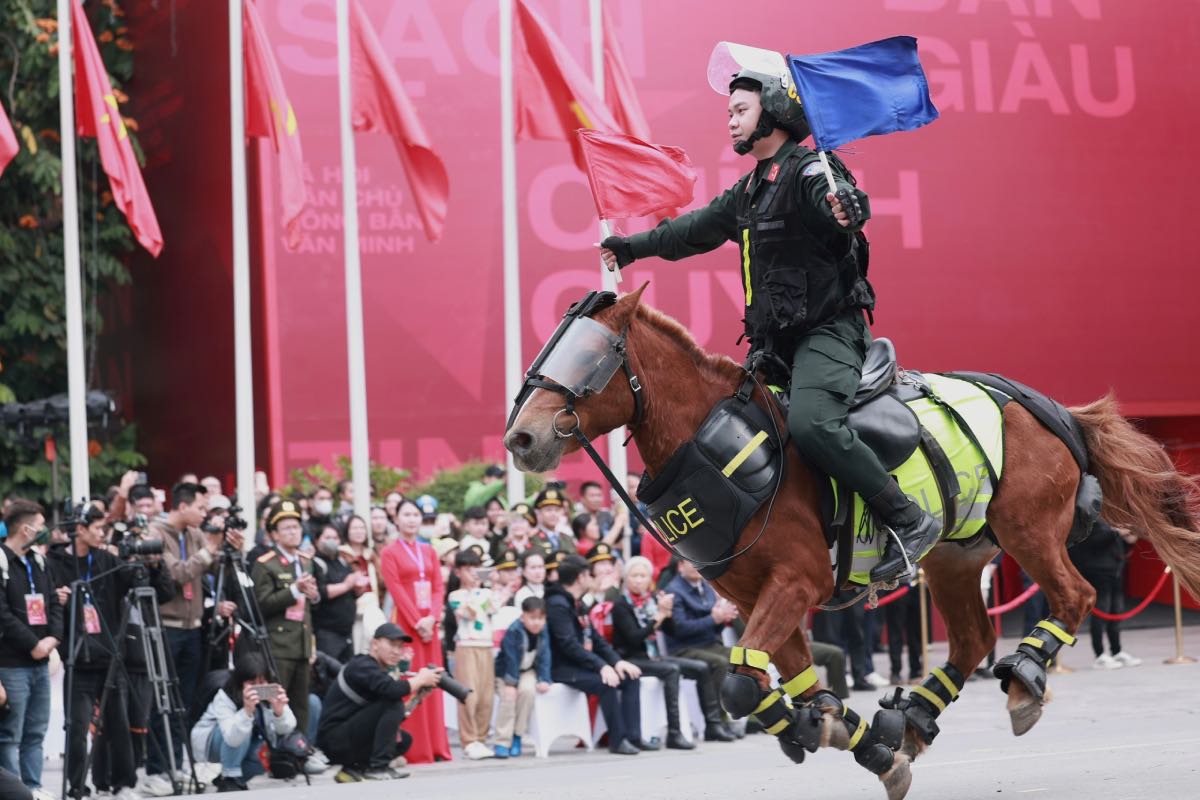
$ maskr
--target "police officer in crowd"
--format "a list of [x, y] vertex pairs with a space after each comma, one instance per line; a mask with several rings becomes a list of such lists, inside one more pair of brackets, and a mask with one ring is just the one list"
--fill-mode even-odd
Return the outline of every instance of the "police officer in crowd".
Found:
[[572, 534], [558, 529], [569, 506], [564, 491], [552, 485], [544, 488], [535, 496], [533, 505], [537, 520], [537, 527], [533, 534], [533, 541], [547, 553], [556, 551], [566, 554], [577, 553], [576, 540]]
[[313, 636], [311, 606], [319, 601], [320, 596], [310, 557], [299, 550], [303, 534], [302, 518], [298, 504], [289, 500], [282, 500], [269, 508], [265, 522], [266, 529], [273, 542], [273, 547], [257, 559], [251, 573], [255, 595], [268, 631], [270, 651], [274, 658], [279, 683], [286, 691], [300, 731], [308, 730], [309, 665]]
[[869, 448], [845, 424], [871, 338], [863, 313], [874, 308], [875, 295], [867, 280], [867, 241], [860, 231], [871, 215], [867, 195], [856, 188], [854, 176], [835, 154], [828, 155], [838, 191], [831, 191], [819, 155], [800, 144], [810, 132], [802, 107], [787, 75], [741, 70], [730, 82], [728, 130], [737, 154], [754, 156], [758, 165], [703, 208], [664, 221], [650, 231], [626, 237], [611, 236], [602, 241], [602, 257], [609, 270], [623, 268], [637, 259], [655, 256], [673, 261], [712, 250], [728, 241], [737, 242], [745, 299], [745, 331], [753, 351], [763, 350], [780, 358], [791, 371], [789, 431], [809, 461], [862, 495], [895, 536], [889, 536], [884, 556], [870, 574], [873, 581], [889, 581], [905, 571], [905, 554], [911, 562], [936, 541], [940, 529], [935, 519], [904, 495]]

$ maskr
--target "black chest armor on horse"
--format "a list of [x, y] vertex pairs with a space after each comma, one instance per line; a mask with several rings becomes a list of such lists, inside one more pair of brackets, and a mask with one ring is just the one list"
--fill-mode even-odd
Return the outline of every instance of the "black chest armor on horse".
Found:
[[[805, 224], [794, 193], [800, 170], [815, 159], [813, 151], [798, 145], [781, 163], [773, 181], [769, 179], [777, 166], [773, 163], [755, 184], [755, 174], [750, 175], [735, 193], [739, 245], [746, 302], [745, 333], [755, 350], [765, 345], [769, 339], [799, 336], [848, 308], [874, 308], [874, 293], [867, 281], [868, 243], [862, 233], [823, 239], [813, 233]], [[829, 154], [832, 161], [844, 169], [835, 154]]]

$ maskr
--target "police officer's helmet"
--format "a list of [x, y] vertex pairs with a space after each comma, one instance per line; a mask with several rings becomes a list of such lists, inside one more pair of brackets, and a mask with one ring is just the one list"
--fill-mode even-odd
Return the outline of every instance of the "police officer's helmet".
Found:
[[742, 69], [733, 76], [729, 86], [729, 94], [739, 88], [747, 88], [759, 90], [764, 117], [760, 122], [783, 129], [796, 141], [802, 141], [810, 135], [810, 129], [799, 95], [795, 90], [790, 76], [786, 74], [773, 75], [750, 69]]

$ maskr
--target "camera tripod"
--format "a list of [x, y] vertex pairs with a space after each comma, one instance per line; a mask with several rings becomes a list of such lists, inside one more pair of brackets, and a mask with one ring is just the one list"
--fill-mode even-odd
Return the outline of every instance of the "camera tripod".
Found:
[[[256, 650], [264, 656], [268, 669], [268, 675], [273, 681], [278, 679], [276, 664], [270, 649], [267, 627], [253, 590], [253, 583], [246, 570], [244, 554], [225, 544], [219, 555], [216, 570], [215, 603], [221, 603], [227, 594], [227, 579], [230, 573], [237, 588], [235, 603], [238, 609], [237, 622], [249, 637]], [[209, 646], [215, 648], [226, 634], [226, 625], [232, 625], [233, 621], [224, 624], [214, 607], [214, 614], [210, 623]], [[229, 659], [234, 657], [233, 648], [230, 648]]]
[[183, 793], [184, 783], [179, 780], [173, 745], [173, 721], [184, 734], [182, 742], [191, 765], [190, 787], [193, 792], [201, 791], [202, 787], [195, 774], [195, 758], [186, 732], [185, 715], [176, 672], [169, 648], [165, 643], [156, 590], [148, 584], [145, 565], [137, 563], [124, 563], [93, 578], [72, 581], [68, 608], [68, 653], [65, 676], [65, 724], [68, 736], [68, 756], [64, 761], [63, 798], [69, 797], [67, 784], [74, 769], [69, 757], [69, 742], [76, 660], [80, 651], [89, 646], [88, 634], [79, 635], [77, 621], [92, 583], [124, 569], [136, 570], [134, 581], [122, 601], [122, 612], [115, 638], [101, 620], [102, 645], [111, 655], [94, 718], [95, 732], [92, 749], [88, 747], [75, 791], [82, 794], [95, 750], [95, 743], [104, 734], [105, 712], [122, 677], [129, 686], [129, 673], [126, 666], [124, 649], [118, 643], [125, 643], [131, 626], [141, 627], [140, 641], [151, 690], [152, 715], [161, 717], [164, 741], [157, 742], [166, 758], [175, 795]]

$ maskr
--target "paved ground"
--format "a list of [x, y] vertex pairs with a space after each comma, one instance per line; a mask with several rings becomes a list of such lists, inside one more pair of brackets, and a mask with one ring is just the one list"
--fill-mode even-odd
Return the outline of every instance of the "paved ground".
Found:
[[[1051, 678], [1055, 697], [1037, 726], [1023, 738], [1012, 737], [1002, 695], [994, 681], [970, 681], [960, 700], [942, 715], [942, 733], [934, 747], [914, 767], [910, 798], [978, 800], [1000, 796], [1120, 800], [1200, 797], [1200, 691], [1200, 665], [1166, 666], [1161, 661], [1175, 652], [1171, 629], [1129, 630], [1124, 647], [1145, 659], [1141, 667], [1101, 672], [1090, 670], [1091, 652], [1086, 639], [1067, 653], [1064, 665], [1078, 670]], [[755, 735], [733, 744], [709, 744], [689, 753], [671, 752], [625, 757], [571, 750], [564, 741], [546, 761], [527, 756], [516, 761], [455, 762], [412, 769], [413, 776], [401, 782], [338, 785], [326, 774], [311, 785], [256, 779], [247, 798], [287, 796], [299, 800], [396, 798], [559, 798], [604, 800], [636, 794], [638, 800], [689, 798], [833, 799], [885, 797], [879, 783], [842, 752], [821, 750], [802, 765], [793, 765], [781, 755], [772, 736]], [[874, 713], [876, 693], [861, 692], [850, 703], [865, 716]], [[1191, 649], [1200, 657], [1200, 628], [1188, 627]], [[935, 646], [931, 658], [935, 664], [944, 659], [944, 652]], [[46, 784], [55, 788], [57, 775], [48, 769]], [[1016, 643], [1008, 640], [1000, 652], [1010, 652]]]

